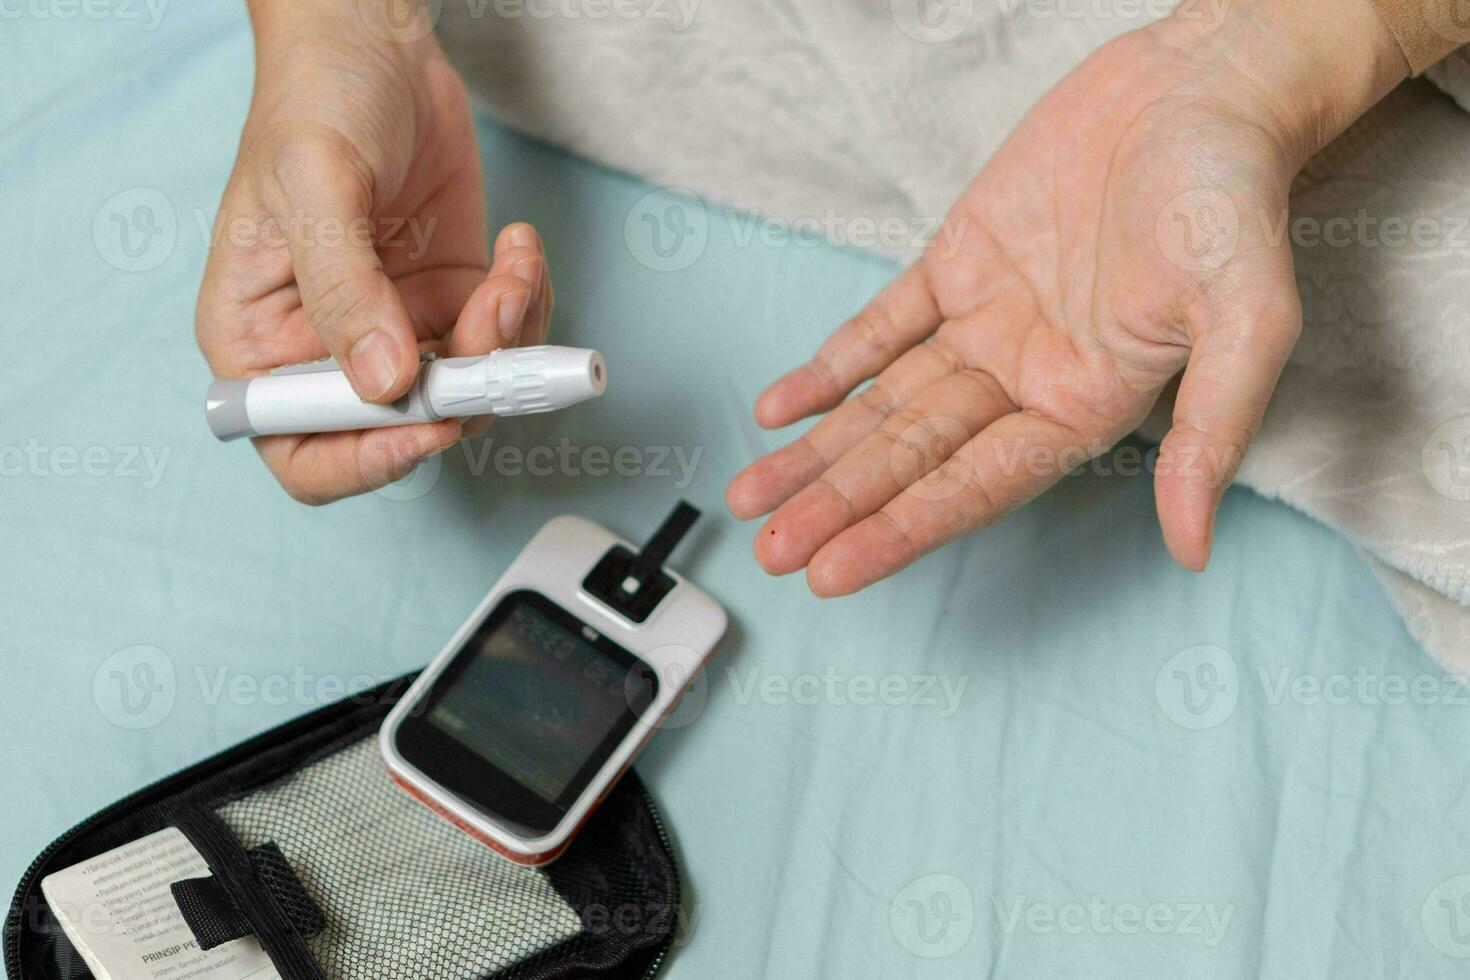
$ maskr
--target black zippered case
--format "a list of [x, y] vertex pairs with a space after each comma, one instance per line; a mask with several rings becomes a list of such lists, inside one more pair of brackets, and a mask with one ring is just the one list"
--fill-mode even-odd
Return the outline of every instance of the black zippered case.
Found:
[[674, 942], [681, 885], [672, 844], [652, 800], [634, 772], [629, 771], [557, 862], [538, 868], [513, 866], [393, 786], [377, 754], [376, 735], [381, 722], [414, 679], [410, 676], [290, 722], [131, 795], [69, 830], [41, 853], [21, 880], [3, 929], [7, 980], [87, 980], [92, 976], [47, 905], [40, 884], [46, 876], [171, 826], [183, 832], [209, 865], [211, 877], [174, 884], [173, 894], [202, 949], [253, 933], [284, 980], [552, 980], [556, 978], [649, 978], [659, 972]]

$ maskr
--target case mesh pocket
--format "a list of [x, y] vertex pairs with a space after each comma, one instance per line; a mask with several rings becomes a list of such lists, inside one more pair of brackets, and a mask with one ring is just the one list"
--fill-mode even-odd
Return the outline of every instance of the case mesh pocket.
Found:
[[[45, 850], [23, 877], [4, 926], [4, 954], [9, 980], [88, 980], [92, 975], [63, 932], [40, 890], [46, 876], [173, 825], [185, 831], [217, 877], [229, 909], [197, 909], [258, 930], [283, 976], [357, 980], [591, 980], [647, 980], [659, 971], [675, 939], [681, 880], [672, 845], [655, 806], [633, 770], [625, 775], [559, 859], [539, 869], [514, 866], [437, 816], [393, 785], [377, 753], [376, 736], [384, 718], [413, 679], [411, 674], [361, 697], [328, 706], [235, 746], [121, 800], [69, 831]], [[273, 843], [283, 859], [262, 864], [254, 856]]]
[[218, 808], [218, 815], [247, 849], [274, 842], [324, 915], [325, 928], [304, 940], [328, 980], [384, 980], [397, 977], [472, 980], [493, 975], [578, 935], [582, 919], [541, 870], [512, 865], [399, 790], [387, 774], [372, 738], [364, 738], [299, 770], [284, 781]]

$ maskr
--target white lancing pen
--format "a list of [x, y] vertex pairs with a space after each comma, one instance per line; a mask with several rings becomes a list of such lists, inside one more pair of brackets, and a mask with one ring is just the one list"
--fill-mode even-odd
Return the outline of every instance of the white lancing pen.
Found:
[[500, 349], [484, 356], [424, 359], [410, 392], [391, 404], [364, 403], [333, 359], [286, 367], [259, 378], [215, 380], [206, 397], [206, 416], [211, 429], [218, 439], [378, 428], [489, 414], [508, 416], [554, 411], [603, 394], [608, 380], [603, 356], [591, 349], [545, 346]]

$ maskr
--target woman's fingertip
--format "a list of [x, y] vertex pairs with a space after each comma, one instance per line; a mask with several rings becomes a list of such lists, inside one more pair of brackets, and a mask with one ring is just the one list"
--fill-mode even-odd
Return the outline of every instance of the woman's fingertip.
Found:
[[783, 423], [779, 409], [778, 394], [772, 389], [768, 389], [757, 398], [754, 408], [754, 419], [763, 428], [770, 429], [782, 427]]
[[539, 239], [531, 225], [522, 222], [511, 225], [508, 230], [508, 240], [512, 246], [523, 247], [536, 247]]
[[1177, 540], [1177, 536], [1165, 534], [1165, 547], [1176, 563], [1188, 571], [1198, 573], [1203, 571], [1208, 560], [1209, 550], [1208, 539], [1199, 543]]
[[833, 568], [831, 563], [815, 559], [806, 566], [806, 577], [808, 588], [815, 597], [822, 599], [836, 598], [845, 595], [850, 591], [841, 580], [841, 572]]

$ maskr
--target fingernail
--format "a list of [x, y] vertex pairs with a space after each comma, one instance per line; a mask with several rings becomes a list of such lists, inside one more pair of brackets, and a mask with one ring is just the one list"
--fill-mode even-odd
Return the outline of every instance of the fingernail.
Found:
[[522, 224], [513, 228], [509, 236], [511, 245], [522, 247], [534, 247], [536, 244], [536, 238], [535, 234], [529, 226]]
[[528, 285], [534, 288], [539, 285], [541, 274], [541, 259], [533, 257], [528, 257], [517, 262], [512, 269], [513, 274]]
[[504, 297], [500, 300], [498, 323], [499, 331], [503, 342], [512, 344], [518, 336], [528, 306], [530, 295], [528, 291], [521, 290]]
[[380, 397], [390, 390], [397, 378], [400, 368], [399, 348], [391, 335], [384, 330], [378, 329], [358, 340], [350, 351], [350, 364], [360, 393], [364, 398], [371, 399]]

